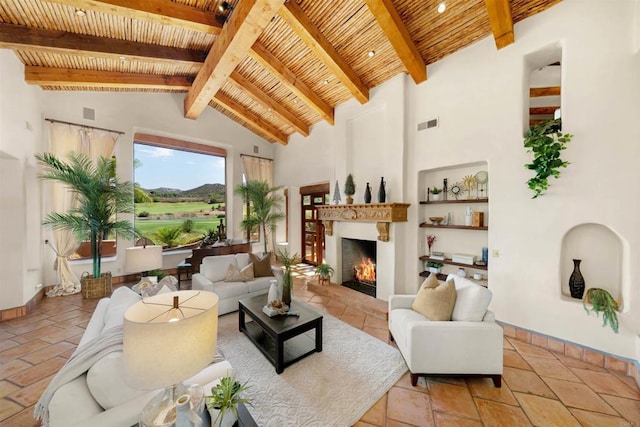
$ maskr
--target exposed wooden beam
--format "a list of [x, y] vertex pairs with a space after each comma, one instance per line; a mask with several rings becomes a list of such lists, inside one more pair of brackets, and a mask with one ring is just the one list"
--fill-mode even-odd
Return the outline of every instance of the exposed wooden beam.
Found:
[[264, 47], [259, 43], [256, 42], [249, 53], [250, 57], [268, 70], [282, 82], [286, 87], [330, 124], [334, 126], [334, 110], [324, 101], [315, 94], [305, 83], [301, 81], [279, 60]]
[[256, 128], [260, 133], [264, 134], [283, 145], [287, 145], [288, 141], [287, 135], [286, 135], [258, 116], [244, 107], [222, 92], [218, 92], [213, 99], [213, 101], [241, 119], [249, 123], [251, 126]]
[[529, 114], [532, 115], [553, 115], [555, 111], [556, 110], [560, 108], [559, 106], [549, 106], [545, 107], [531, 107], [529, 110]]
[[148, 89], [177, 90], [187, 91], [191, 86], [190, 80], [181, 76], [168, 76], [144, 74], [71, 69], [61, 68], [53, 68], [30, 66], [25, 66], [25, 81], [30, 84], [52, 86], [85, 87], [135, 88]]
[[237, 86], [253, 99], [267, 108], [271, 110], [272, 113], [291, 126], [304, 136], [309, 136], [309, 127], [302, 121], [263, 91], [262, 90], [236, 71], [233, 71], [230, 76], [230, 80]]
[[488, 15], [495, 41], [497, 49], [500, 49], [514, 43], [514, 35], [513, 22], [509, 0], [485, 0], [485, 4], [487, 9]]
[[281, 7], [285, 0], [244, 0], [238, 2], [230, 18], [217, 38], [184, 101], [185, 117], [193, 119], [197, 118], [222, 86], [231, 73], [247, 54], [257, 39]]
[[350, 91], [361, 103], [366, 103], [369, 99], [369, 90], [362, 82], [359, 77], [352, 69], [321, 32], [311, 21], [300, 7], [295, 1], [288, 1], [280, 11], [280, 15], [288, 24], [293, 30], [307, 45], [312, 51]]
[[555, 96], [560, 96], [561, 92], [561, 87], [559, 86], [555, 86], [553, 87], [548, 87], [530, 88], [530, 97]]
[[46, 52], [61, 54], [83, 54], [89, 56], [113, 59], [124, 55], [128, 60], [179, 62], [200, 67], [206, 56], [206, 52], [196, 51], [144, 43], [138, 43], [124, 40], [93, 36], [61, 31], [35, 28], [10, 24], [0, 23], [0, 47], [22, 50], [27, 49], [35, 49]]
[[416, 84], [423, 82], [427, 79], [426, 65], [401, 18], [390, 0], [365, 0], [371, 12], [393, 47], [408, 73], [413, 79]]
[[183, 27], [190, 30], [214, 34], [220, 34], [223, 25], [217, 22], [213, 13], [197, 8], [166, 0], [142, 0], [138, 1], [124, 0], [46, 0], [50, 2], [57, 3], [77, 8], [94, 11], [111, 15], [116, 15], [164, 25]]

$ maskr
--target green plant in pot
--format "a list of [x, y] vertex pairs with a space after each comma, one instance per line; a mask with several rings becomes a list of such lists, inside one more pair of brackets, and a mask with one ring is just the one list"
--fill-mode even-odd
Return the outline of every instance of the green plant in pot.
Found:
[[284, 199], [278, 192], [282, 187], [272, 187], [266, 181], [252, 180], [245, 183], [237, 185], [234, 191], [237, 195], [244, 197], [251, 205], [246, 217], [241, 221], [240, 226], [242, 230], [251, 231], [256, 227], [260, 227], [264, 241], [264, 253], [268, 253], [267, 229], [269, 229], [272, 236], [275, 232], [277, 222], [285, 218], [285, 215], [279, 210]]
[[443, 263], [439, 263], [430, 261], [426, 263], [426, 266], [429, 271], [436, 274], [441, 272], [441, 268], [445, 265]]
[[285, 304], [290, 305], [293, 293], [293, 285], [292, 268], [298, 261], [299, 257], [298, 253], [290, 254], [288, 250], [287, 249], [278, 252], [278, 257], [283, 266], [285, 270], [283, 280], [283, 295], [282, 300]]
[[315, 272], [323, 284], [325, 281], [329, 281], [330, 278], [335, 272], [334, 268], [329, 265], [330, 264], [322, 263], [316, 267]]
[[[607, 290], [600, 288], [589, 288], [586, 292], [583, 301], [583, 305], [586, 312], [595, 312], [599, 318], [599, 313], [603, 313], [603, 326], [609, 325], [615, 333], [618, 333], [618, 322], [617, 313], [619, 310], [619, 304]], [[591, 304], [591, 309], [589, 309], [587, 304]]]
[[353, 204], [353, 197], [352, 197], [355, 193], [355, 185], [352, 174], [348, 174], [347, 179], [346, 177], [344, 192], [347, 197], [346, 199], [346, 203], [349, 204]]
[[89, 240], [91, 244], [93, 275], [83, 279], [83, 281], [105, 277], [109, 282], [107, 286], [111, 290], [110, 273], [101, 274], [101, 246], [104, 238], [116, 236], [129, 239], [135, 236], [136, 232], [131, 222], [117, 218], [119, 214], [134, 214], [133, 185], [129, 182], [120, 182], [117, 176], [115, 159], [100, 157], [94, 163], [86, 155], [75, 152], [69, 152], [66, 162], [58, 159], [55, 155], [50, 153], [36, 154], [35, 157], [43, 168], [40, 179], [57, 181], [66, 185], [75, 195], [77, 199], [76, 207], [67, 212], [49, 213], [42, 224], [53, 229], [68, 230], [74, 233], [79, 240]]
[[534, 157], [532, 162], [524, 165], [527, 169], [535, 171], [536, 175], [527, 181], [528, 186], [534, 193], [532, 198], [536, 198], [543, 194], [548, 189], [549, 185], [548, 178], [553, 177], [558, 178], [560, 174], [559, 168], [566, 168], [570, 162], [563, 161], [560, 157], [562, 150], [566, 149], [566, 144], [571, 141], [573, 135], [561, 132], [562, 123], [561, 119], [552, 119], [537, 124], [531, 127], [525, 134], [524, 145], [528, 153], [533, 153]]
[[211, 389], [211, 396], [205, 396], [205, 400], [207, 407], [211, 415], [212, 426], [224, 427], [231, 426], [238, 418], [238, 404], [244, 404], [251, 405], [250, 399], [242, 396], [243, 392], [248, 388], [247, 383], [242, 384], [233, 377], [226, 376], [220, 379], [220, 383]]
[[442, 192], [442, 190], [434, 186], [434, 187], [430, 189], [430, 192], [433, 197], [433, 200], [436, 201], [440, 200], [440, 195]]

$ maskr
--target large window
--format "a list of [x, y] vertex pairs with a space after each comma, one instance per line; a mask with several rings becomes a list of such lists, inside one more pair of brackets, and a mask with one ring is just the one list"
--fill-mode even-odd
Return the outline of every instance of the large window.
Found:
[[167, 138], [135, 133], [134, 138], [135, 222], [135, 226], [144, 237], [168, 249], [199, 246], [205, 237], [212, 243], [225, 235], [227, 223], [226, 216], [226, 151], [218, 148]]

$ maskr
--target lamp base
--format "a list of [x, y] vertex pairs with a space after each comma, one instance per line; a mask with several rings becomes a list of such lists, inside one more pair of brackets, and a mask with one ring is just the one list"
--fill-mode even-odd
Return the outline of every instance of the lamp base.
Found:
[[209, 419], [204, 400], [204, 392], [202, 387], [198, 385], [187, 386], [181, 384], [164, 389], [164, 391], [158, 394], [144, 407], [140, 416], [139, 427], [166, 427], [175, 426], [177, 421], [176, 401], [183, 395], [188, 395], [191, 411], [199, 416], [203, 421]]

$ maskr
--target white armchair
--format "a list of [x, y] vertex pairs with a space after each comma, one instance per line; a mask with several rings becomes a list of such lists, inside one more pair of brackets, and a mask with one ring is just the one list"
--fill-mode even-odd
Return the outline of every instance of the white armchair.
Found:
[[427, 375], [468, 376], [484, 376], [492, 379], [496, 387], [501, 387], [501, 380], [503, 369], [503, 328], [495, 323], [495, 315], [487, 309], [492, 296], [491, 291], [471, 281], [451, 274], [447, 279], [454, 279], [457, 296], [451, 321], [432, 321], [411, 308], [416, 295], [394, 295], [389, 298], [389, 330], [391, 339], [395, 341], [409, 368], [412, 385], [417, 385], [418, 377]]

